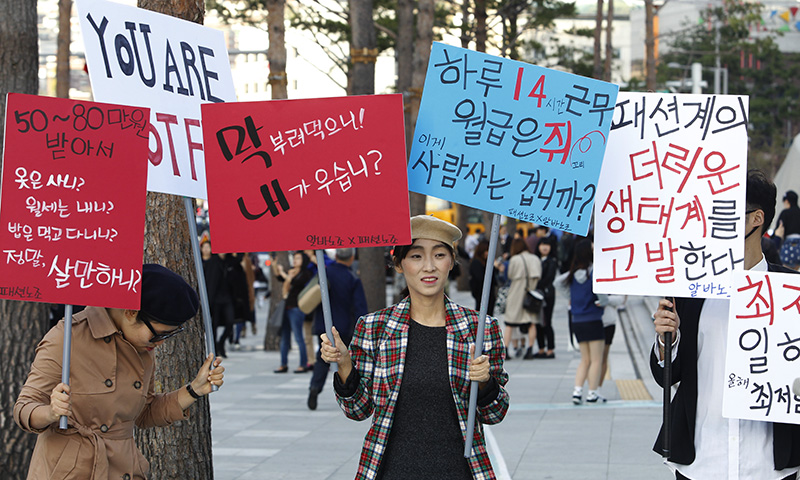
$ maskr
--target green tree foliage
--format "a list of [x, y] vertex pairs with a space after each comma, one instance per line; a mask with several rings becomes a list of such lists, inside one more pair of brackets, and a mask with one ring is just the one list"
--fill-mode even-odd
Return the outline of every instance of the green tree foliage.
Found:
[[[725, 0], [722, 5], [702, 10], [700, 19], [695, 25], [688, 25], [668, 41], [671, 47], [668, 53], [661, 56], [659, 68], [659, 83], [676, 76], [676, 70], [666, 66], [673, 62], [683, 65], [699, 62], [705, 67], [714, 67], [718, 50], [720, 59], [720, 66], [728, 69], [729, 81], [728, 94], [749, 95], [749, 166], [774, 173], [784, 158], [790, 142], [800, 123], [800, 89], [797, 79], [800, 74], [800, 55], [780, 52], [772, 37], [757, 34], [762, 18], [763, 4]], [[710, 86], [705, 92], [713, 92], [713, 71], [704, 68], [703, 76]]]
[[526, 32], [538, 29], [544, 29], [552, 27], [555, 19], [576, 15], [575, 2], [564, 2], [557, 0], [504, 0], [487, 2], [490, 14], [494, 12], [495, 22], [490, 19], [490, 24], [500, 22], [501, 28], [501, 35], [489, 36], [488, 42], [499, 50], [502, 55], [514, 59], [524, 59], [521, 50], [526, 46], [526, 42], [522, 41]]
[[[349, 0], [287, 0], [287, 18], [291, 28], [301, 30], [316, 40], [317, 44], [334, 64], [334, 68], [348, 76], [350, 71], [350, 52], [351, 32], [349, 18]], [[266, 0], [244, 0], [236, 3], [226, 2], [222, 0], [207, 0], [208, 9], [216, 12], [225, 22], [236, 22], [267, 30]], [[397, 37], [398, 22], [396, 14], [397, 0], [374, 0], [373, 18], [375, 23], [378, 54], [394, 47]], [[451, 15], [449, 2], [442, 2], [435, 11], [435, 27], [447, 27]], [[327, 71], [326, 74], [344, 90], [348, 87], [336, 81], [337, 75], [332, 71]]]

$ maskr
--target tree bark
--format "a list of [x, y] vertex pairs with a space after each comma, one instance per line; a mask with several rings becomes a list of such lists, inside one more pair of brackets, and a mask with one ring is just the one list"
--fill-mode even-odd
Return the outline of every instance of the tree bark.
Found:
[[[3, 360], [0, 364], [0, 376], [3, 380], [3, 386], [0, 390], [0, 437], [3, 447], [3, 453], [0, 457], [0, 471], [5, 480], [22, 480], [26, 478], [31, 456], [37, 435], [28, 434], [17, 427], [13, 419], [12, 408], [26, 379], [35, 355], [35, 349], [48, 327], [48, 313], [47, 304], [6, 300], [0, 300], [0, 347], [3, 353]], [[37, 2], [33, 0], [0, 0], [0, 11], [5, 12], [0, 18], [0, 127], [4, 124], [6, 95], [10, 92], [33, 94], [38, 93], [38, 51]], [[0, 156], [2, 154], [4, 129], [0, 128]]]
[[414, 14], [414, 0], [398, 0], [397, 9], [398, 32], [395, 50], [397, 66], [397, 91], [403, 95], [404, 103], [404, 127], [406, 142], [406, 152], [410, 152], [414, 132], [411, 123], [410, 109], [411, 91], [413, 71]]
[[[415, 129], [428, 65], [433, 38], [434, 9], [435, 1], [431, 0], [420, 0], [418, 4], [417, 27], [416, 38], [414, 46], [412, 86], [413, 96], [410, 103], [410, 120], [412, 132]], [[415, 193], [410, 193], [410, 210], [412, 215], [425, 214], [425, 196]]]
[[[177, 422], [170, 427], [136, 430], [137, 444], [150, 463], [150, 480], [188, 478], [200, 480], [213, 479], [213, 470], [210, 427], [211, 423], [208, 398], [204, 397], [191, 407], [190, 420]], [[176, 272], [192, 285], [198, 285], [189, 236], [196, 234], [188, 225], [183, 198], [178, 196], [155, 193], [148, 193], [144, 239], [144, 262], [160, 264]], [[186, 323], [186, 331], [173, 341], [167, 342], [156, 350], [155, 375], [157, 392], [168, 392], [181, 387], [193, 379], [205, 356], [204, 328], [199, 315]], [[202, 24], [204, 17], [204, 3], [200, 0], [138, 0], [139, 7]]]
[[268, 16], [267, 17], [269, 42], [267, 53], [270, 68], [269, 81], [271, 88], [271, 99], [288, 99], [288, 93], [287, 88], [288, 80], [286, 69], [285, 26], [285, 0], [267, 0], [266, 3]]
[[606, 55], [605, 59], [603, 79], [608, 82], [611, 81], [613, 53], [613, 49], [612, 38], [613, 30], [614, 0], [608, 0], [608, 6], [606, 32]]
[[411, 109], [412, 127], [415, 127], [417, 118], [419, 112], [420, 102], [428, 65], [433, 38], [434, 6], [436, 1], [432, 0], [420, 0], [418, 4], [417, 27], [417, 37], [415, 42], [412, 83], [414, 89], [419, 92], [419, 96], [415, 96], [411, 103]]
[[469, 44], [472, 38], [472, 34], [470, 24], [470, 0], [462, 0], [461, 11], [461, 35], [460, 37], [461, 47], [465, 49], [469, 49]]
[[[376, 35], [373, 17], [373, 0], [350, 0], [351, 52], [351, 62], [350, 95], [374, 95], [375, 63], [377, 58]], [[386, 304], [386, 291], [384, 247], [358, 248], [359, 262], [359, 273], [364, 287], [368, 310], [373, 311], [384, 308]]]
[[60, 98], [69, 98], [70, 82], [70, 56], [72, 0], [59, 0], [58, 4], [59, 8], [59, 29], [57, 38], [56, 96]]
[[[285, 0], [267, 0], [267, 18], [269, 41], [267, 56], [270, 67], [269, 82], [271, 86], [271, 99], [276, 100], [288, 99], [288, 77], [286, 71], [287, 56], [285, 42]], [[270, 268], [270, 276], [271, 298], [268, 318], [273, 312], [282, 297], [282, 282], [279, 282], [275, 274], [276, 269]], [[269, 323], [264, 333], [264, 348], [268, 351], [279, 350], [279, 328], [270, 327]], [[282, 264], [288, 272], [288, 252], [274, 252], [272, 261]]]
[[[178, 422], [166, 428], [137, 429], [136, 434], [138, 446], [150, 463], [150, 480], [188, 478], [202, 480], [213, 479], [213, 470], [211, 440], [211, 422], [208, 397], [203, 397], [191, 407], [189, 420]], [[144, 242], [144, 263], [158, 263], [179, 274], [192, 285], [198, 285], [190, 244], [190, 236], [195, 233], [189, 229], [182, 197], [150, 192], [147, 196], [147, 206]], [[170, 392], [190, 382], [195, 376], [205, 356], [204, 328], [202, 317], [198, 316], [186, 323], [186, 330], [173, 341], [167, 341], [156, 350], [156, 392]]]
[[645, 44], [646, 50], [645, 54], [646, 60], [645, 76], [646, 80], [646, 91], [655, 91], [656, 86], [655, 55], [655, 44], [654, 21], [655, 8], [652, 0], [645, 0], [645, 23], [646, 35]]
[[[593, 77], [597, 79], [602, 79], [603, 77], [602, 48], [601, 49], [603, 18], [603, 0], [597, 0], [596, 21], [594, 32], [594, 54], [593, 73]], [[609, 0], [610, 2], [614, 0]]]
[[487, 20], [486, 0], [475, 0], [475, 49], [479, 52], [486, 52], [487, 28], [486, 24]]
[[351, 59], [353, 76], [352, 83], [352, 95], [374, 95], [375, 62], [377, 57], [376, 40], [376, 35], [373, 18], [373, 0], [350, 0], [350, 20], [352, 37], [351, 44]]

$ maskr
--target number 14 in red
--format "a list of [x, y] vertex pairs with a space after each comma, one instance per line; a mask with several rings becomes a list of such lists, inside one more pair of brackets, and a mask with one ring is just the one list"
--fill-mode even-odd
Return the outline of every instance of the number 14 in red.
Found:
[[[537, 99], [537, 108], [540, 108], [542, 104], [542, 100], [546, 98], [544, 90], [545, 75], [541, 75], [537, 81], [533, 88], [527, 96]], [[519, 67], [517, 76], [514, 96], [514, 100], [519, 100], [519, 96], [522, 83], [522, 79], [524, 67]]]

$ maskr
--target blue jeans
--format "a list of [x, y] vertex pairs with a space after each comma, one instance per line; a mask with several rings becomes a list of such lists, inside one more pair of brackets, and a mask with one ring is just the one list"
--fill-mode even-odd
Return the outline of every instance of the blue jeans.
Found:
[[280, 351], [281, 357], [281, 365], [284, 366], [288, 365], [288, 354], [291, 344], [291, 336], [293, 333], [300, 353], [300, 366], [305, 367], [308, 362], [303, 333], [303, 324], [305, 319], [305, 315], [299, 308], [295, 307], [286, 311], [281, 331]]

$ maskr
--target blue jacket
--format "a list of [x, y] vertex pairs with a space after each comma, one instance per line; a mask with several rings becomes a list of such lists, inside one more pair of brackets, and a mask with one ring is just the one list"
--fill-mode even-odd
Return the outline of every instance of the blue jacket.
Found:
[[[345, 342], [349, 344], [356, 321], [360, 317], [368, 313], [362, 282], [347, 266], [337, 262], [332, 262], [326, 269], [333, 326], [337, 329]], [[321, 305], [314, 311], [314, 325], [313, 334], [319, 335], [325, 332], [323, 313]]]

